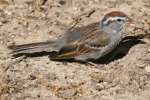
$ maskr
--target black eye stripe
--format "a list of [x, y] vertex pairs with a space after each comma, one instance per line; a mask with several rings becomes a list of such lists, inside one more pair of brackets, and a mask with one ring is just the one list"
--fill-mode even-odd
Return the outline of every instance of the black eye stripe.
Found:
[[116, 18], [110, 18], [112, 17], [108, 18], [110, 17], [104, 17], [103, 20], [102, 20], [104, 25], [107, 25], [113, 22], [119, 22], [117, 23], [124, 22], [125, 22], [125, 18], [118, 18], [120, 17]]
[[[109, 21], [107, 21], [107, 25], [109, 24], [116, 21], [116, 20], [109, 20]], [[121, 20], [119, 21], [120, 22]], [[118, 21], [118, 20], [117, 20]]]

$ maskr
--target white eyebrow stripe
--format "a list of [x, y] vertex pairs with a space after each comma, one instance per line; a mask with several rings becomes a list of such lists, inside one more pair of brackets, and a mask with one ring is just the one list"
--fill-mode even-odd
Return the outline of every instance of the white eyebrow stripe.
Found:
[[104, 24], [107, 24], [109, 20], [110, 21], [111, 19], [111, 21], [119, 19], [125, 20], [127, 18], [123, 17], [109, 17], [105, 22], [104, 20]]

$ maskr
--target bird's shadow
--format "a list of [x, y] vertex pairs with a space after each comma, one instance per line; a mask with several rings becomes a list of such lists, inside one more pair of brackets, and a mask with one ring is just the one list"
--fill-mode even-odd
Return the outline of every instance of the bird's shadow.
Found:
[[[99, 64], [107, 64], [115, 60], [121, 59], [122, 58], [127, 55], [128, 51], [134, 46], [138, 44], [142, 44], [146, 43], [141, 40], [142, 39], [145, 37], [143, 35], [139, 35], [137, 36], [128, 36], [122, 39], [122, 40], [116, 48], [111, 52], [103, 57], [102, 57], [99, 59], [95, 61], [91, 61], [94, 63]], [[57, 52], [50, 52], [52, 53], [48, 52], [42, 52], [38, 53], [28, 54], [23, 54], [27, 57], [39, 57], [43, 56], [52, 55], [56, 53]], [[87, 62], [83, 62], [72, 60], [74, 59], [71, 59], [67, 60], [60, 60], [58, 61], [69, 62], [74, 62], [85, 63]], [[21, 56], [22, 54], [20, 55], [16, 55], [15, 57]]]
[[111, 52], [103, 57], [102, 57], [96, 61], [94, 61], [95, 63], [100, 64], [107, 64], [111, 62], [122, 58], [127, 55], [130, 49], [134, 46], [138, 44], [145, 44], [145, 42], [140, 39], [142, 39], [145, 37], [143, 35], [139, 35], [137, 36], [128, 36], [122, 39], [122, 40], [116, 48]]

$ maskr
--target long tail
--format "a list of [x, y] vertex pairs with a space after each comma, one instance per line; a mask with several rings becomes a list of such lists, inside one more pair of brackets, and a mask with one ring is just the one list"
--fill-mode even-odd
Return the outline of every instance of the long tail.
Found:
[[32, 43], [31, 44], [17, 45], [8, 46], [8, 48], [12, 50], [11, 54], [15, 55], [22, 54], [30, 54], [40, 52], [45, 52], [43, 51], [47, 52], [58, 51], [59, 49], [59, 45], [61, 45], [54, 41], [48, 41], [46, 42]]

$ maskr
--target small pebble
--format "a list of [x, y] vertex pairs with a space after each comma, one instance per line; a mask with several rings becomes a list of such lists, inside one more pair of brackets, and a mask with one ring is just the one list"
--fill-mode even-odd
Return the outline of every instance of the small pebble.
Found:
[[149, 65], [145, 67], [145, 71], [149, 73], [150, 71], [150, 65]]
[[64, 98], [69, 98], [75, 95], [77, 91], [74, 89], [69, 89], [60, 91], [59, 92], [58, 96]]

